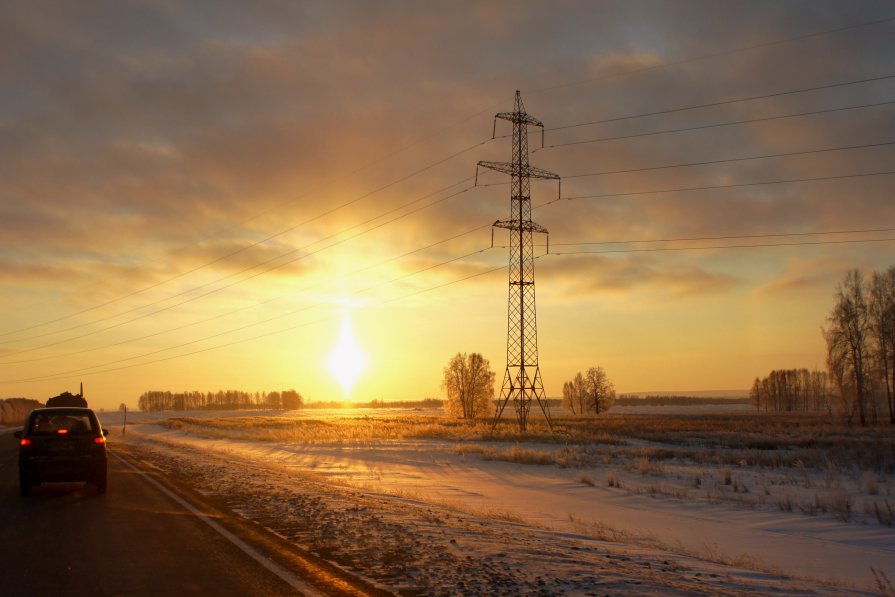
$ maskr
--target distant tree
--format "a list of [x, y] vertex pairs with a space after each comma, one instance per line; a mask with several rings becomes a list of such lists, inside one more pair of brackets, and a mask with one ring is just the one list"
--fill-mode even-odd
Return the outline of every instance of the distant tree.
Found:
[[614, 404], [616, 397], [615, 386], [609, 379], [602, 367], [591, 367], [583, 375], [579, 372], [572, 380], [564, 383], [563, 390], [563, 405], [568, 408], [574, 414], [599, 414], [607, 410]]
[[827, 320], [830, 327], [823, 330], [827, 346], [827, 364], [839, 391], [846, 416], [850, 419], [857, 415], [861, 425], [866, 425], [868, 405], [871, 396], [870, 365], [871, 364], [869, 343], [872, 331], [866, 295], [866, 286], [860, 272], [856, 269], [848, 272], [845, 279], [836, 288], [834, 296], [836, 302]]
[[303, 397], [298, 392], [293, 389], [282, 391], [281, 395], [282, 407], [289, 410], [297, 409], [302, 407], [304, 402]]
[[584, 414], [586, 407], [586, 392], [584, 379], [580, 371], [572, 380], [564, 383], [563, 388], [563, 405], [570, 410], [571, 414]]
[[749, 395], [750, 403], [755, 407], [757, 411], [760, 410], [764, 402], [762, 394], [762, 383], [760, 379], [756, 377], [750, 390]]
[[453, 416], [469, 419], [484, 416], [490, 409], [494, 394], [495, 373], [491, 369], [489, 361], [478, 353], [463, 354], [457, 353], [444, 369], [442, 386], [447, 394], [447, 412]]
[[586, 403], [589, 411], [598, 414], [607, 410], [614, 404], [616, 397], [616, 392], [614, 384], [610, 381], [606, 373], [602, 367], [590, 367], [584, 375], [584, 384], [586, 395]]

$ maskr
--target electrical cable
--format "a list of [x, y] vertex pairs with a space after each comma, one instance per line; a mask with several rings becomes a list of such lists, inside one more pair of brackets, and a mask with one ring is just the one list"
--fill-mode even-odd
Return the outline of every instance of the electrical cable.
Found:
[[545, 132], [549, 132], [616, 122], [627, 120], [674, 113], [756, 100], [841, 87], [864, 83], [880, 81], [895, 78], [894, 74], [888, 74], [873, 77], [842, 82], [833, 83], [797, 89], [711, 102], [687, 106], [603, 119], [554, 127], [544, 128]]
[[[23, 328], [6, 332], [0, 332], [0, 337], [6, 336], [59, 322], [109, 305], [152, 289], [200, 270], [204, 268], [234, 256], [324, 216], [335, 211], [330, 210], [298, 225], [280, 232], [192, 269], [151, 285], [102, 303], [65, 316]], [[605, 77], [586, 80], [592, 81], [667, 67], [707, 58], [725, 55], [798, 40], [893, 21], [895, 17], [888, 17], [883, 19], [855, 24], [839, 28], [817, 32], [761, 44], [729, 50], [717, 53], [615, 74]], [[698, 108], [740, 101], [834, 87], [888, 78], [895, 75], [890, 75], [856, 81], [832, 84], [817, 87], [738, 99], [650, 113], [552, 128], [546, 130], [558, 130], [578, 126], [586, 126], [597, 123]], [[427, 170], [489, 141], [485, 140], [458, 152], [413, 173], [343, 204], [334, 209], [341, 209], [373, 194]], [[428, 136], [407, 145], [393, 152], [386, 157], [396, 154], [440, 134], [451, 127], [446, 127]], [[583, 82], [575, 82], [534, 90], [533, 93], [579, 84]], [[487, 110], [483, 110], [459, 122], [465, 122]], [[349, 173], [348, 177], [368, 167], [367, 165]], [[293, 201], [282, 203], [283, 206]], [[323, 187], [332, 183], [328, 181]], [[370, 164], [378, 163], [381, 159]]]
[[[265, 323], [322, 305], [316, 304], [288, 313], [273, 317], [261, 322], [257, 322], [170, 347], [90, 367], [54, 373], [36, 377], [10, 380], [0, 380], [0, 384], [23, 383], [53, 380], [75, 375], [88, 376], [157, 363], [227, 347], [291, 331], [317, 323], [334, 319], [338, 316], [325, 317], [311, 322], [307, 322], [289, 328], [281, 329], [228, 343], [191, 352], [142, 363], [132, 364], [99, 371], [90, 371], [98, 368], [105, 367], [191, 345]], [[438, 289], [506, 268], [508, 266], [500, 266], [432, 287], [418, 290], [408, 294], [379, 302], [384, 304]], [[352, 294], [359, 294], [380, 286], [457, 261], [492, 249], [492, 246], [421, 269], [417, 272], [401, 276], [392, 281], [384, 281], [354, 292]]]
[[562, 176], [563, 180], [596, 176], [642, 172], [685, 167], [706, 165], [782, 157], [787, 157], [857, 149], [871, 148], [895, 145], [895, 141], [885, 141], [883, 142], [807, 150], [731, 158], [693, 162], [619, 170], [577, 174]]
[[[235, 281], [181, 301], [98, 330], [67, 338], [53, 343], [27, 349], [16, 351], [10, 354], [18, 354], [52, 346], [93, 335], [134, 322], [183, 305], [216, 293], [307, 258], [325, 250], [352, 240], [408, 216], [443, 202], [466, 192], [474, 187], [468, 186], [459, 191], [431, 202], [422, 207], [407, 212], [348, 237], [339, 240], [290, 260], [275, 265]], [[221, 282], [241, 275], [263, 266], [272, 264], [280, 259], [300, 252], [324, 241], [340, 236], [345, 233], [373, 222], [384, 216], [405, 208], [460, 184], [470, 181], [474, 177], [470, 177], [406, 203], [398, 207], [303, 246], [280, 254], [267, 260], [245, 268], [239, 271], [178, 293], [131, 309], [85, 323], [63, 329], [18, 339], [19, 342], [58, 334], [108, 321], [194, 292]]]
[[696, 191], [724, 189], [757, 186], [800, 183], [837, 180], [889, 175], [895, 174], [895, 170], [837, 175], [790, 179], [782, 179], [762, 181], [699, 186], [670, 188], [628, 192], [608, 193], [589, 195], [570, 196], [560, 197], [537, 205], [532, 208], [537, 209], [562, 201], [585, 199], [636, 196], [655, 194]]
[[860, 239], [797, 242], [789, 243], [771, 243], [740, 245], [724, 245], [689, 247], [676, 247], [629, 249], [613, 249], [593, 251], [566, 251], [551, 253], [549, 255], [565, 256], [569, 255], [631, 253], [689, 251], [708, 250], [737, 249], [801, 246], [828, 245], [885, 242], [895, 241], [895, 237], [888, 238]]
[[719, 123], [700, 125], [630, 134], [550, 144], [534, 149], [531, 153], [543, 150], [561, 147], [590, 144], [599, 142], [614, 141], [653, 136], [657, 135], [696, 131], [723, 127], [800, 117], [876, 107], [895, 104], [895, 100], [874, 103], [803, 112], [790, 114], [755, 118]]
[[[191, 274], [235, 256], [329, 215], [420, 174], [485, 144], [494, 139], [486, 139], [439, 160], [335, 207], [309, 218], [298, 224], [282, 230], [217, 258], [158, 282], [115, 298], [100, 304], [89, 307], [56, 319], [46, 321], [23, 328], [5, 332], [0, 332], [0, 338], [66, 320], [124, 300]], [[153, 306], [155, 302], [142, 306]], [[168, 298], [175, 298], [182, 293]], [[49, 334], [60, 333], [56, 331]]]
[[607, 245], [618, 244], [662, 243], [671, 242], [690, 242], [724, 240], [737, 240], [767, 238], [783, 238], [788, 237], [857, 234], [864, 234], [884, 232], [895, 232], [895, 228], [876, 228], [872, 229], [841, 230], [825, 231], [811, 231], [788, 233], [771, 233], [744, 235], [736, 235], [705, 237], [688, 237], [661, 239], [642, 239], [607, 241], [553, 243], [553, 246]]

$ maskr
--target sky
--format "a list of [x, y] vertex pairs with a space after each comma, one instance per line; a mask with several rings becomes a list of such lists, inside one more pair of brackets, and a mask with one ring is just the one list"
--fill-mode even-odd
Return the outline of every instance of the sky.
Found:
[[46, 398], [82, 384], [91, 406], [108, 409], [135, 402], [144, 390], [299, 390], [307, 400], [413, 400], [442, 396], [442, 369], [455, 353], [482, 352], [501, 380], [506, 364], [508, 239], [490, 224], [510, 217], [508, 178], [494, 171], [475, 172], [478, 160], [510, 161], [510, 125], [493, 114], [512, 110], [515, 91], [520, 89], [526, 112], [545, 124], [530, 129], [531, 164], [558, 174], [562, 181], [532, 181], [532, 219], [550, 232], [535, 238], [539, 365], [548, 396], [560, 396], [563, 383], [591, 366], [603, 366], [619, 392], [739, 390], [775, 368], [825, 368], [822, 331], [836, 284], [854, 267], [868, 273], [895, 265], [895, 177], [895, 9], [889, 1], [343, 2], [8, 1], [0, 5], [0, 397]]

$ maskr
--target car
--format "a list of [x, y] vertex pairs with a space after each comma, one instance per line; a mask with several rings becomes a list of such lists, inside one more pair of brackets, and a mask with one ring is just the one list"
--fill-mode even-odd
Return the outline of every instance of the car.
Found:
[[93, 409], [78, 407], [49, 407], [32, 410], [27, 416], [22, 430], [14, 433], [19, 442], [19, 456], [18, 461], [21, 496], [28, 496], [33, 485], [48, 482], [70, 482], [83, 481], [95, 486], [99, 493], [105, 493], [107, 488], [107, 463], [106, 438], [108, 431], [103, 429]]

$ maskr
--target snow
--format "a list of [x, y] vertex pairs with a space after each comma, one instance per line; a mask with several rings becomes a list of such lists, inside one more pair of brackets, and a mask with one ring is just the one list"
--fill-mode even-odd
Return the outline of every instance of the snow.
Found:
[[[369, 441], [359, 445], [295, 444], [205, 438], [154, 424], [140, 413], [131, 419], [148, 421], [128, 428], [125, 441], [162, 463], [169, 458], [169, 470], [192, 470], [192, 480], [212, 493], [221, 491], [221, 479], [228, 479], [233, 506], [294, 541], [393, 590], [430, 593], [481, 592], [512, 594], [514, 590], [568, 594], [628, 590], [643, 594], [750, 591], [830, 594], [879, 588], [873, 570], [895, 580], [895, 532], [864, 519], [846, 522], [825, 514], [811, 516], [754, 503], [697, 500], [679, 488], [669, 470], [653, 478], [612, 465], [575, 469], [487, 460], [446, 440]], [[392, 548], [396, 569], [389, 571], [388, 562], [364, 566]], [[737, 471], [741, 484], [752, 484], [754, 498], [761, 480]], [[119, 419], [111, 413], [105, 416], [114, 442], [123, 439], [114, 428]], [[617, 476], [620, 487], [606, 484], [609, 474]], [[298, 416], [342, 416], [312, 411]], [[706, 471], [706, 478], [720, 471]]]

